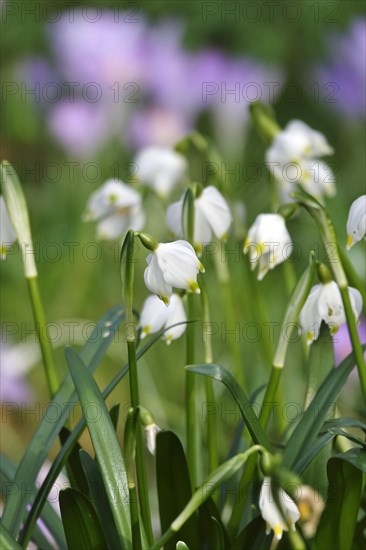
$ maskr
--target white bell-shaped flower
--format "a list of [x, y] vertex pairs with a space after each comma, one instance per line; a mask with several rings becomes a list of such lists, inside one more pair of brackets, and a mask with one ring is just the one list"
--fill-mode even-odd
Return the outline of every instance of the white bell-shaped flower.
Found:
[[97, 228], [97, 238], [105, 240], [118, 238], [128, 230], [133, 229], [137, 231], [142, 229], [145, 222], [145, 217], [141, 202], [141, 198], [140, 194], [129, 186], [118, 180], [110, 179], [103, 184], [100, 188], [90, 196], [83, 218], [84, 221], [98, 221]]
[[[332, 335], [336, 333], [340, 325], [346, 322], [346, 319], [341, 294], [338, 286], [333, 280], [325, 284], [320, 284], [313, 286], [305, 303], [300, 314], [300, 325], [307, 335], [307, 341], [310, 345], [319, 335], [319, 331], [322, 320], [328, 325]], [[348, 291], [355, 319], [358, 320], [362, 309], [362, 297], [359, 291], [349, 286]]]
[[259, 214], [249, 230], [248, 235], [245, 241], [243, 250], [244, 254], [248, 253], [252, 271], [259, 265], [257, 280], [262, 280], [268, 271], [284, 261], [291, 255], [292, 249], [292, 241], [286, 227], [284, 218], [280, 215], [276, 214]]
[[349, 249], [357, 242], [364, 238], [366, 239], [366, 195], [362, 195], [353, 202], [350, 209], [347, 222], [347, 249]]
[[173, 188], [184, 179], [187, 169], [187, 161], [182, 155], [171, 149], [162, 147], [153, 146], [142, 149], [135, 158], [135, 163], [137, 170], [137, 176], [141, 183], [151, 187], [159, 194], [163, 196], [168, 195]]
[[171, 326], [178, 323], [185, 323], [187, 319], [182, 300], [177, 294], [172, 294], [168, 307], [155, 295], [149, 296], [145, 301], [141, 313], [139, 326], [141, 327], [141, 339], [150, 334], [156, 333], [164, 327], [172, 327], [164, 332], [163, 338], [168, 345], [174, 340], [179, 338], [186, 331], [186, 324], [182, 324], [174, 327]]
[[[204, 244], [209, 243], [212, 239], [212, 234], [222, 240], [226, 240], [228, 231], [232, 222], [232, 216], [228, 204], [220, 192], [213, 186], [208, 186], [202, 190], [201, 194], [194, 201], [195, 216], [194, 225], [194, 239], [195, 249], [201, 253]], [[176, 235], [182, 235], [182, 221], [184, 198], [184, 193], [180, 200], [169, 206], [167, 210], [167, 224], [170, 230]]]
[[17, 239], [17, 235], [10, 219], [8, 211], [3, 197], [1, 195], [0, 200], [0, 256], [2, 261], [6, 258], [7, 250]]
[[145, 270], [144, 277], [145, 283], [148, 289], [155, 294], [166, 304], [168, 304], [171, 296], [173, 287], [187, 290], [194, 293], [201, 293], [197, 281], [197, 276], [199, 271], [203, 272], [204, 268], [197, 257], [193, 247], [186, 241], [182, 240], [178, 240], [170, 243], [159, 243], [157, 247], [147, 258], [148, 267]]
[[271, 484], [271, 480], [269, 477], [265, 477], [261, 488], [259, 500], [259, 507], [263, 518], [266, 522], [266, 534], [270, 534], [271, 528], [279, 541], [282, 537], [283, 531], [288, 531], [288, 528], [283, 517], [283, 515], [293, 531], [295, 529], [295, 523], [300, 519], [300, 513], [295, 503], [287, 493], [281, 488], [278, 493], [278, 499], [282, 514], [281, 513], [276, 504], [273, 494]]
[[331, 196], [335, 195], [335, 177], [330, 167], [318, 158], [333, 153], [333, 149], [328, 143], [324, 135], [314, 130], [300, 120], [292, 120], [285, 129], [276, 135], [266, 154], [266, 160], [269, 169], [281, 186], [281, 191], [285, 198], [288, 198], [288, 194], [295, 188], [297, 183], [301, 184], [307, 192], [319, 198], [324, 195]]

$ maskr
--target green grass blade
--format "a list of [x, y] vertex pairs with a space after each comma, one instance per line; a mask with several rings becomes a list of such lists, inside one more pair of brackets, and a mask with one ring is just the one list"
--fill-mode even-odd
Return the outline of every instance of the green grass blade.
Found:
[[[46, 501], [41, 514], [41, 519], [51, 534], [60, 549], [62, 550], [66, 550], [66, 541], [61, 519], [50, 503], [51, 502]], [[4, 455], [0, 453], [0, 471], [1, 487], [0, 494], [4, 501], [8, 498], [8, 489], [12, 488], [12, 484], [16, 473], [16, 466]], [[44, 535], [40, 532], [40, 528], [36, 527], [33, 538], [37, 543], [41, 538], [44, 539]]]
[[[4, 525], [12, 535], [16, 537], [26, 511], [26, 506], [34, 500], [36, 478], [44, 462], [62, 427], [68, 418], [72, 405], [77, 402], [75, 389], [70, 374], [65, 379], [61, 387], [49, 405], [51, 411], [48, 417], [46, 412], [17, 469], [13, 484], [13, 490], [5, 504], [2, 520]], [[94, 371], [107, 350], [120, 323], [123, 318], [123, 312], [120, 306], [116, 306], [104, 315], [96, 325], [92, 333], [80, 354], [82, 358], [87, 364], [90, 371]], [[49, 421], [49, 416], [55, 416], [55, 409], [58, 413], [54, 422]], [[25, 493], [28, 498], [23, 498]]]
[[301, 460], [302, 456], [313, 444], [318, 434], [324, 423], [326, 417], [329, 413], [329, 407], [333, 406], [342, 388], [355, 365], [355, 360], [351, 353], [336, 369], [335, 367], [326, 378], [286, 444], [283, 456], [283, 462], [286, 467], [291, 469], [295, 466], [296, 462]]
[[1, 522], [0, 527], [0, 546], [1, 550], [22, 550], [21, 547], [12, 536], [4, 526]]
[[[103, 479], [105, 487], [112, 510], [120, 540], [123, 547], [131, 547], [131, 534], [128, 487], [125, 467], [120, 447], [117, 439], [112, 421], [101, 393], [96, 383], [79, 355], [75, 350], [69, 347], [66, 351], [66, 358], [69, 370], [75, 385], [86, 421]], [[88, 413], [88, 409], [96, 410], [98, 422]]]
[[118, 535], [112, 512], [105, 489], [101, 473], [97, 463], [85, 451], [81, 450], [80, 453], [80, 460], [85, 473], [93, 503], [109, 550], [121, 550], [121, 546]]
[[[49, 492], [53, 484], [81, 435], [86, 425], [84, 418], [81, 418], [77, 425], [71, 433], [67, 441], [55, 459], [38, 493], [37, 494], [30, 512], [25, 522], [24, 528], [21, 534], [21, 538], [22, 544], [26, 543], [30, 537], [34, 526], [46, 501]], [[119, 371], [103, 391], [103, 397], [105, 400], [128, 372], [128, 363]], [[165, 331], [172, 327], [167, 327], [159, 332], [148, 341], [145, 345], [140, 347], [137, 352], [137, 360], [139, 360], [153, 345], [158, 342]], [[185, 323], [179, 323], [172, 326], [177, 326]], [[112, 414], [112, 422], [113, 420], [113, 412]]]
[[344, 454], [331, 458], [328, 462], [328, 474], [329, 488], [328, 497], [325, 509], [322, 515], [315, 539], [317, 548], [339, 548], [343, 550], [352, 550], [353, 546], [353, 540], [362, 493], [362, 472], [348, 461], [343, 459]]
[[239, 408], [248, 430], [254, 442], [270, 450], [270, 444], [261, 426], [253, 408], [249, 400], [241, 387], [230, 372], [222, 366], [215, 364], [197, 364], [197, 365], [188, 365], [185, 369], [191, 372], [208, 376], [223, 383], [231, 393]]
[[59, 499], [62, 519], [66, 536], [68, 547], [71, 550], [75, 549], [90, 550], [106, 550], [106, 544], [99, 520], [93, 507], [89, 500], [81, 493], [74, 489], [69, 488], [61, 491]]
[[[163, 532], [168, 529], [170, 525], [183, 509], [192, 496], [191, 489], [191, 482], [186, 459], [182, 445], [179, 439], [173, 432], [167, 431], [162, 431], [157, 436], [156, 459], [157, 487], [161, 528]], [[198, 520], [197, 516], [193, 515], [176, 535], [164, 545], [166, 550], [174, 550], [179, 540], [184, 540], [190, 548], [196, 548], [200, 547], [198, 534], [199, 533]]]

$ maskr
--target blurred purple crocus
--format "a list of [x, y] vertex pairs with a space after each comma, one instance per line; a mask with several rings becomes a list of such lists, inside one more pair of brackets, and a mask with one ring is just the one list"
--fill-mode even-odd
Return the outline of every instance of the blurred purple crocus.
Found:
[[366, 111], [365, 93], [366, 89], [366, 68], [365, 64], [366, 50], [366, 18], [355, 18], [350, 25], [348, 31], [344, 34], [331, 35], [328, 40], [328, 50], [330, 54], [328, 62], [316, 68], [315, 75], [322, 93], [326, 102], [346, 118], [356, 119], [360, 117], [365, 117]]
[[[347, 324], [342, 324], [339, 328], [338, 332], [334, 335], [333, 340], [334, 351], [335, 357], [335, 365], [338, 366], [352, 351], [352, 346], [350, 338]], [[361, 317], [358, 326], [358, 332], [361, 344], [366, 344], [366, 321], [364, 317]], [[365, 356], [366, 358], [366, 351]]]
[[40, 361], [40, 353], [37, 345], [28, 343], [9, 344], [1, 339], [0, 344], [0, 356], [1, 360], [0, 381], [0, 402], [14, 402], [18, 403], [25, 402], [31, 402], [34, 396], [32, 389], [26, 379], [27, 373]]

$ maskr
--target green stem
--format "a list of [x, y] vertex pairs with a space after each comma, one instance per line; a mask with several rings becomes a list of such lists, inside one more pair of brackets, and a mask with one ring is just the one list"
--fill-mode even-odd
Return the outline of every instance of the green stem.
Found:
[[[235, 331], [235, 327], [237, 320], [233, 303], [232, 288], [232, 283], [227, 263], [227, 256], [223, 259], [220, 254], [213, 254], [217, 277], [221, 288], [221, 290], [224, 306], [225, 318], [228, 326]], [[242, 387], [245, 387], [243, 359], [241, 356], [239, 343], [232, 338], [229, 338], [229, 345], [232, 362], [233, 373]]]
[[[218, 454], [217, 433], [217, 427], [216, 416], [212, 414], [207, 414], [207, 432], [208, 450], [209, 472], [213, 471], [219, 464]], [[202, 314], [203, 322], [206, 326], [210, 326], [210, 315], [207, 286], [204, 280], [201, 284], [202, 306]], [[206, 402], [210, 404], [215, 404], [215, 398], [213, 386], [213, 380], [209, 377], [205, 377]], [[213, 363], [211, 333], [206, 335], [204, 344], [205, 350], [205, 363], [209, 364]]]
[[136, 492], [135, 476], [134, 459], [136, 443], [136, 433], [138, 410], [131, 408], [129, 411], [125, 427], [124, 440], [124, 452], [126, 472], [128, 484], [132, 537], [133, 548], [139, 550], [142, 548], [141, 541], [140, 520], [139, 515], [138, 500]]
[[349, 295], [348, 288], [340, 288], [342, 298], [349, 331], [350, 336], [358, 370], [360, 380], [364, 396], [366, 399], [366, 370], [363, 350], [360, 342], [356, 324]]
[[[187, 456], [193, 490], [197, 486], [198, 476], [198, 415], [196, 394], [197, 390], [197, 379], [195, 374], [188, 372], [186, 374], [186, 419], [187, 441]], [[194, 323], [188, 323], [186, 333], [186, 365], [194, 364], [195, 360], [195, 328]], [[188, 320], [194, 319], [194, 296], [188, 293], [187, 300]]]
[[272, 406], [273, 405], [283, 369], [274, 365], [273, 364], [271, 371], [270, 379], [267, 386], [262, 405], [260, 412], [259, 419], [263, 427], [266, 428], [268, 424], [270, 417], [271, 411], [274, 410]]
[[340, 257], [342, 263], [347, 276], [348, 282], [349, 280], [350, 285], [354, 287], [361, 293], [363, 301], [363, 308], [366, 309], [366, 288], [363, 282], [358, 274], [355, 269], [348, 255], [342, 246], [338, 245], [338, 249]]
[[303, 539], [296, 529], [296, 531], [289, 530], [287, 534], [292, 550], [306, 550], [306, 546]]
[[42, 301], [39, 290], [37, 277], [30, 278], [27, 278], [28, 288], [30, 296], [37, 335], [39, 340], [46, 376], [47, 381], [51, 396], [55, 395], [59, 387], [58, 379], [53, 357], [53, 350], [47, 335], [47, 330], [45, 316]]

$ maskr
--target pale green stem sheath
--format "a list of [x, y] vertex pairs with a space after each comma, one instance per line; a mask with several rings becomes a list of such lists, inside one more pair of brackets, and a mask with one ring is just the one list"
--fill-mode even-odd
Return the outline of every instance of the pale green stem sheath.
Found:
[[[229, 328], [235, 331], [235, 326], [237, 322], [233, 303], [232, 288], [232, 283], [230, 277], [230, 273], [228, 268], [226, 255], [226, 253], [224, 259], [221, 254], [214, 254], [214, 261], [216, 270], [216, 274], [220, 285], [224, 304], [225, 318]], [[242, 387], [245, 387], [244, 372], [243, 360], [241, 356], [239, 343], [233, 338], [229, 338], [229, 344], [232, 363], [233, 373]]]
[[[209, 406], [206, 410], [208, 410], [207, 419], [207, 430], [208, 452], [209, 472], [213, 471], [219, 465], [218, 455], [217, 432], [216, 410], [215, 403], [215, 398], [213, 386], [213, 380], [209, 377], [205, 377], [206, 399]], [[205, 326], [210, 326], [210, 313], [208, 296], [206, 283], [203, 281], [201, 284], [202, 306], [202, 319]], [[209, 364], [213, 363], [211, 333], [205, 335], [204, 345], [205, 349], [205, 363]], [[210, 414], [211, 405], [213, 408], [215, 414]]]
[[313, 218], [320, 232], [326, 252], [327, 253], [334, 279], [340, 290], [341, 294], [350, 337], [358, 371], [364, 399], [366, 402], [366, 367], [362, 347], [360, 342], [355, 319], [350, 300], [348, 290], [348, 281], [342, 264], [336, 235], [332, 221], [322, 205], [312, 197], [303, 192], [299, 193], [294, 193], [294, 196]]
[[39, 340], [47, 382], [51, 395], [51, 396], [55, 395], [59, 387], [59, 384], [53, 356], [53, 350], [47, 334], [47, 328], [43, 306], [39, 290], [37, 277], [26, 278], [31, 302], [37, 335]]
[[[129, 370], [129, 377], [131, 405], [134, 410], [138, 408], [140, 403], [138, 378], [136, 348], [136, 343], [137, 339], [133, 311], [133, 294], [134, 272], [134, 231], [130, 230], [127, 234], [124, 241], [121, 252], [121, 274], [123, 299], [126, 313], [127, 331], [127, 343]], [[150, 506], [147, 484], [147, 475], [144, 457], [143, 438], [140, 425], [136, 428], [136, 466], [138, 486], [138, 493], [142, 520], [146, 533], [148, 544], [153, 544], [153, 537], [151, 521]]]
[[190, 500], [180, 514], [172, 523], [170, 527], [154, 545], [152, 550], [160, 550], [170, 539], [173, 535], [179, 531], [184, 524], [189, 518], [212, 494], [222, 483], [234, 476], [247, 461], [247, 459], [258, 452], [260, 453], [266, 451], [261, 445], [254, 445], [245, 452], [237, 455], [220, 466], [208, 476], [201, 486], [195, 491]]
[[[198, 470], [200, 462], [199, 451], [199, 431], [197, 393], [197, 378], [195, 374], [187, 372], [186, 377], [185, 397], [186, 401], [186, 427], [187, 449], [187, 457], [191, 481], [193, 489], [197, 486], [198, 480]], [[184, 200], [183, 217], [186, 238], [189, 243], [194, 244], [194, 191], [188, 187]], [[186, 364], [194, 364], [195, 360], [195, 341], [196, 331], [194, 323], [188, 323], [186, 333]], [[188, 293], [187, 298], [187, 308], [188, 320], [193, 320], [195, 316], [195, 300], [194, 295]]]

